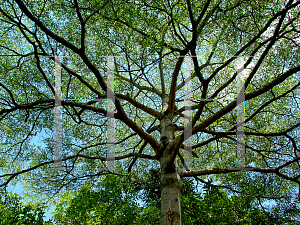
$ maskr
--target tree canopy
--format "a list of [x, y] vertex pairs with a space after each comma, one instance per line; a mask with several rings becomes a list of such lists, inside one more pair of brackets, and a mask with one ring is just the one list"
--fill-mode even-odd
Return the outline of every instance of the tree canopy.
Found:
[[[270, 209], [277, 218], [290, 214], [290, 221], [299, 221], [300, 170], [299, 141], [299, 124], [300, 16], [299, 1], [292, 0], [258, 1], [232, 0], [169, 0], [163, 1], [141, 0], [91, 0], [41, 1], [1, 0], [0, 9], [1, 28], [0, 53], [0, 143], [1, 188], [21, 181], [29, 196], [36, 197], [46, 196], [50, 199], [63, 198], [70, 190], [80, 195], [85, 193], [100, 182], [117, 182], [130, 174], [138, 180], [146, 176], [151, 168], [159, 168], [160, 224], [180, 224], [188, 208], [181, 209], [180, 201], [187, 201], [183, 194], [183, 179], [191, 176], [193, 180], [207, 185], [209, 179], [223, 191], [213, 192], [224, 197], [223, 206], [238, 198], [236, 205], [243, 201], [259, 206], [258, 215]], [[118, 199], [114, 209], [123, 212], [137, 209], [134, 203]], [[93, 197], [84, 202], [77, 198], [75, 204], [88, 208], [93, 204]], [[98, 200], [95, 207], [103, 207]], [[106, 180], [107, 175], [117, 177]]]
[[[160, 192], [154, 191], [160, 187], [152, 183], [160, 184], [160, 177], [155, 175], [159, 173], [156, 169], [151, 169], [149, 174], [144, 176], [142, 181], [138, 183], [130, 176], [120, 180], [115, 176], [108, 175], [104, 181], [92, 187], [89, 183], [84, 186], [76, 193], [66, 193], [58, 204], [54, 214], [54, 220], [59, 224], [82, 224], [82, 220], [86, 224], [96, 224], [100, 222], [104, 224], [159, 224], [160, 206]], [[246, 196], [236, 196], [228, 197], [225, 191], [213, 185], [211, 180], [204, 185], [202, 193], [198, 191], [190, 178], [183, 178], [184, 188], [182, 191], [182, 210], [183, 208], [182, 221], [183, 224], [282, 224], [290, 221], [287, 214], [285, 218], [279, 216], [274, 213], [267, 213], [257, 207], [253, 197]]]
[[25, 203], [21, 201], [21, 197], [17, 194], [13, 194], [12, 192], [6, 193], [1, 190], [0, 195], [0, 224], [3, 225], [9, 224], [22, 225], [40, 225], [53, 224], [49, 221], [44, 221], [43, 217], [45, 213], [45, 206], [39, 203], [33, 204], [35, 203]]

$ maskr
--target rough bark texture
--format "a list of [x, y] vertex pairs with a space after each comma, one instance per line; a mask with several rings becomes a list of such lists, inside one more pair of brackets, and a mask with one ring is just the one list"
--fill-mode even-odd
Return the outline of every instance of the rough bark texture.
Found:
[[[181, 225], [181, 215], [180, 196], [183, 185], [180, 177], [177, 170], [178, 166], [176, 161], [171, 163], [169, 163], [172, 157], [172, 149], [168, 148], [168, 144], [174, 139], [174, 124], [172, 124], [172, 115], [168, 114], [161, 120], [161, 141], [164, 146], [164, 150], [160, 159], [161, 171], [161, 217], [160, 221], [161, 225], [168, 225], [172, 224]], [[163, 112], [167, 112], [167, 105], [168, 101], [168, 97], [163, 98]]]
[[176, 169], [173, 173], [168, 171], [168, 166], [166, 166], [166, 159], [167, 159], [171, 158], [167, 155], [161, 158], [161, 169], [162, 167], [161, 177], [161, 225], [167, 225], [172, 224], [181, 225], [181, 215], [180, 196], [182, 188], [182, 184], [181, 179]]

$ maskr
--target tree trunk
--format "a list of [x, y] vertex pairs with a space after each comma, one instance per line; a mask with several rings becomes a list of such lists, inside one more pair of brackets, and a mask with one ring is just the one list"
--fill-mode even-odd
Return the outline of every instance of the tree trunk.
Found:
[[[167, 115], [160, 121], [161, 133], [161, 141], [164, 146], [164, 150], [162, 154], [160, 159], [161, 173], [161, 210], [160, 225], [181, 225], [181, 211], [180, 198], [181, 192], [183, 185], [180, 177], [178, 173], [178, 166], [176, 161], [170, 164], [169, 163], [172, 156], [172, 149], [168, 149], [168, 145], [174, 138], [174, 124], [172, 124], [172, 116]], [[163, 113], [167, 108], [168, 98], [167, 97], [163, 99]]]
[[180, 177], [178, 173], [176, 168], [177, 166], [175, 161], [175, 170], [168, 168], [171, 166], [167, 165], [168, 158], [170, 160], [170, 155], [165, 154], [161, 159], [161, 210], [160, 225], [181, 225], [181, 211], [180, 198], [181, 192], [183, 185]]

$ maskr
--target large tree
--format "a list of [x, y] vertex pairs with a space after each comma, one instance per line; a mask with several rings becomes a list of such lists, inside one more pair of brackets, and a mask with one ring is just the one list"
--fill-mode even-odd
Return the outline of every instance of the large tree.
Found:
[[[130, 173], [141, 175], [151, 166], [159, 164], [161, 181], [161, 224], [181, 224], [180, 194], [182, 189], [181, 177], [192, 177], [205, 183], [205, 178], [210, 177], [233, 193], [247, 191], [256, 196], [261, 204], [266, 200], [291, 201], [296, 198], [297, 185], [300, 185], [299, 144], [299, 70], [300, 20], [299, 1], [267, 1], [187, 0], [147, 1], [95, 0], [41, 1], [1, 0], [0, 11], [1, 24], [0, 113], [2, 187], [22, 179], [29, 190], [54, 196], [69, 189], [79, 189], [84, 183], [98, 180], [102, 175], [109, 174], [120, 176]], [[59, 132], [60, 111], [62, 115], [62, 137]], [[58, 87], [61, 78], [61, 94]], [[114, 120], [115, 130], [111, 128]]]

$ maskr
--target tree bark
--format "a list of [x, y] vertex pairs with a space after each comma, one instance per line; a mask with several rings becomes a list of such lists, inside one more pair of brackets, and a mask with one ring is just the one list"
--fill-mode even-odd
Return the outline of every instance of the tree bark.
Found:
[[167, 165], [167, 160], [172, 157], [166, 153], [161, 159], [161, 210], [160, 225], [181, 225], [181, 211], [180, 198], [181, 192], [183, 185], [180, 177], [176, 169], [176, 161], [174, 164], [175, 170], [168, 168], [172, 166]]
[[[168, 148], [168, 144], [174, 139], [174, 124], [172, 124], [172, 119], [173, 119], [171, 115], [167, 115], [160, 121], [161, 131], [161, 142], [165, 146], [160, 159], [161, 173], [161, 210], [160, 225], [181, 225], [181, 211], [180, 198], [181, 192], [183, 185], [180, 177], [178, 173], [178, 166], [176, 161], [170, 163], [172, 156], [172, 149]], [[168, 96], [163, 99], [163, 112], [167, 111]]]

